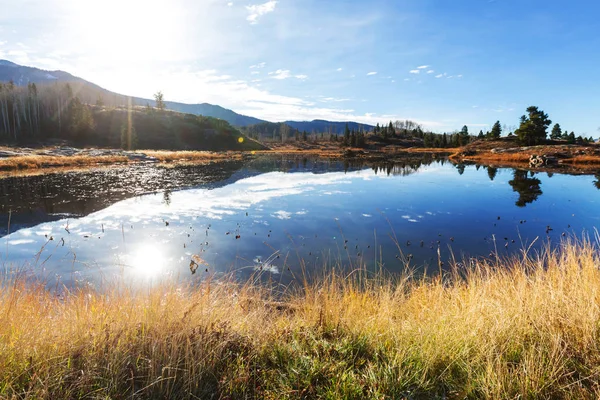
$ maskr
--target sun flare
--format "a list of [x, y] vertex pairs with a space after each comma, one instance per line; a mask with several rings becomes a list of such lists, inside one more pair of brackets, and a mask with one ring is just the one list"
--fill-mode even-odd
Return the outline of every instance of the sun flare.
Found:
[[95, 53], [97, 57], [109, 57], [122, 63], [141, 62], [148, 62], [170, 56], [172, 52], [179, 51], [172, 33], [177, 32], [178, 8], [168, 2], [133, 0], [127, 1], [105, 0], [88, 2], [76, 1], [72, 2], [70, 12], [75, 14], [73, 19], [78, 26], [77, 30], [81, 35], [75, 39]]
[[167, 258], [164, 256], [164, 252], [155, 246], [153, 245], [143, 245], [132, 252], [129, 264], [132, 268], [132, 272], [136, 277], [145, 278], [154, 278], [166, 271]]

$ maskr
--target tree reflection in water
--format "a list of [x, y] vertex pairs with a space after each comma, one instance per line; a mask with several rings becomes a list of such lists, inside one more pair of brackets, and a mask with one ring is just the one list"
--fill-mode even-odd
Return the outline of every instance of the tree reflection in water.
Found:
[[519, 193], [519, 197], [515, 204], [519, 207], [523, 207], [537, 200], [539, 196], [543, 193], [540, 187], [541, 183], [539, 179], [533, 177], [534, 173], [532, 172], [530, 177], [528, 177], [528, 171], [515, 169], [513, 173], [513, 179], [508, 182], [514, 191]]

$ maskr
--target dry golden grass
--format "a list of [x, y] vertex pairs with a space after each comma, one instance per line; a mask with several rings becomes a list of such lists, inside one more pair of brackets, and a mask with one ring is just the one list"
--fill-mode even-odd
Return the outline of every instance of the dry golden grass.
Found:
[[362, 270], [345, 276], [333, 271], [317, 282], [277, 295], [266, 287], [209, 281], [193, 289], [170, 284], [136, 292], [122, 288], [107, 288], [102, 292], [75, 290], [59, 298], [41, 287], [26, 285], [20, 280], [5, 279], [0, 290], [0, 398], [272, 398], [492, 398], [597, 398], [600, 394], [600, 259], [596, 246], [589, 242], [566, 241], [559, 251], [501, 261], [471, 262], [442, 278], [387, 277], [384, 273], [368, 277]]
[[145, 154], [155, 158], [162, 162], [194, 161], [206, 161], [229, 160], [241, 159], [244, 155], [239, 152], [221, 152], [199, 151], [171, 151], [149, 150], [138, 150], [136, 152]]
[[484, 152], [469, 156], [461, 157], [460, 152], [454, 154], [449, 157], [452, 159], [457, 159], [461, 158], [465, 160], [479, 162], [485, 162], [508, 163], [525, 163], [529, 164], [529, 160], [532, 153], [521, 152], [515, 153], [498, 153]]
[[72, 166], [91, 166], [101, 164], [109, 164], [126, 163], [130, 160], [124, 156], [58, 156], [36, 155], [28, 155], [26, 156], [19, 156], [3, 158], [0, 159], [0, 170], [14, 170], [29, 169], [48, 168]]
[[594, 155], [577, 155], [573, 157], [568, 159], [563, 160], [563, 163], [572, 164], [585, 164], [596, 165], [600, 164], [600, 156]]

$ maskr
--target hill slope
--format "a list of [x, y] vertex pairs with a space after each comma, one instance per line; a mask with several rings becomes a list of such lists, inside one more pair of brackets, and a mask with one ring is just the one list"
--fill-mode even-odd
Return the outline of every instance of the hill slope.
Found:
[[[6, 60], [0, 60], [0, 82], [7, 82], [11, 81], [18, 86], [25, 86], [30, 83], [46, 85], [56, 83], [68, 83], [77, 84], [75, 93], [83, 92], [84, 101], [88, 100], [92, 103], [96, 102], [98, 98], [102, 98], [102, 103], [111, 106], [127, 106], [130, 97], [107, 90], [93, 83], [63, 71], [46, 71], [41, 69], [19, 65]], [[206, 103], [198, 104], [189, 104], [167, 101], [166, 104], [168, 109], [175, 111], [222, 119], [235, 126], [245, 126], [260, 123], [266, 121], [236, 113], [220, 106]], [[133, 102], [138, 105], [155, 105], [155, 101], [151, 99], [132, 97]], [[85, 92], [91, 92], [92, 96], [85, 96]]]
[[[46, 85], [57, 83], [70, 83], [75, 85], [74, 90], [84, 102], [93, 104], [100, 100], [102, 104], [115, 107], [122, 106], [127, 106], [131, 98], [134, 104], [155, 106], [155, 101], [151, 99], [127, 96], [107, 90], [93, 83], [63, 71], [48, 71], [32, 67], [19, 65], [7, 60], [0, 60], [0, 82], [7, 82], [11, 81], [18, 86], [25, 86], [31, 83]], [[220, 106], [207, 103], [195, 104], [189, 104], [177, 102], [167, 101], [166, 105], [168, 109], [175, 111], [222, 119], [234, 126], [243, 127], [264, 123], [268, 121], [240, 114]], [[327, 133], [342, 134], [347, 123], [350, 130], [372, 130], [373, 126], [354, 122], [336, 122], [321, 120], [311, 121], [285, 121], [291, 128], [310, 133]]]

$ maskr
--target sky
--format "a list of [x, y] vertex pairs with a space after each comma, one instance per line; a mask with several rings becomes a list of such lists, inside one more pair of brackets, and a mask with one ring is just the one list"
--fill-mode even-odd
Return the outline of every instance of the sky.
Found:
[[410, 119], [435, 132], [454, 131], [466, 124], [473, 134], [490, 128], [497, 119], [509, 130], [514, 130], [528, 105], [538, 106], [565, 129], [586, 136], [600, 137], [600, 2], [593, 0], [456, 0], [325, 0], [13, 0], [0, 0], [0, 59], [49, 70], [61, 69], [122, 94], [151, 98], [160, 89], [168, 101], [217, 104], [240, 113], [271, 121], [324, 119], [339, 121], [351, 120], [371, 124]]

